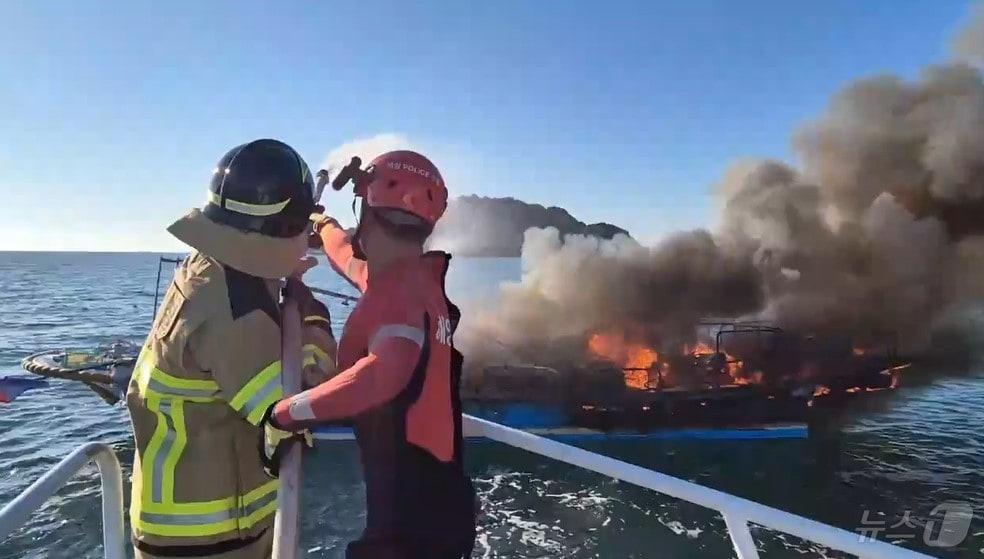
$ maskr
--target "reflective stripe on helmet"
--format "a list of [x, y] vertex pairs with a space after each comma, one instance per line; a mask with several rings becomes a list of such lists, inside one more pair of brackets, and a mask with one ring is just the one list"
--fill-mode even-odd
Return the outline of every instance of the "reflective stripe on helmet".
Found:
[[330, 325], [330, 321], [328, 318], [318, 315], [312, 315], [304, 318], [304, 323], [306, 324], [317, 323], [322, 322], [320, 323], [325, 323]]
[[419, 346], [423, 345], [425, 334], [422, 329], [412, 326], [404, 324], [387, 324], [378, 328], [369, 343], [368, 348], [371, 353], [377, 345], [383, 341], [390, 338], [403, 338], [411, 341], [415, 343]]
[[258, 425], [262, 419], [263, 415], [268, 408], [283, 396], [281, 375], [282, 364], [279, 360], [270, 364], [251, 379], [230, 401], [230, 406], [244, 415], [251, 424]]
[[255, 204], [243, 202], [231, 199], [227, 197], [223, 202], [221, 196], [214, 192], [208, 191], [208, 202], [234, 212], [247, 215], [261, 217], [265, 217], [277, 214], [284, 210], [291, 200], [290, 198], [282, 202], [270, 204]]

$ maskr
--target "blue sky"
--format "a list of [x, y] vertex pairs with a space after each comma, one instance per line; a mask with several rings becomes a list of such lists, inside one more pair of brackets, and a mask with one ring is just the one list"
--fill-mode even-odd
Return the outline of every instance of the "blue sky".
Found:
[[[613, 221], [647, 242], [673, 230], [714, 224], [714, 184], [732, 161], [751, 156], [791, 158], [787, 139], [798, 124], [821, 112], [829, 95], [855, 77], [888, 72], [913, 77], [926, 64], [947, 58], [947, 41], [970, 13], [968, 1], [932, 0], [731, 1], [719, 0], [612, 2], [269, 2], [265, 1], [71, 2], [13, 0], [0, 3], [0, 221], [0, 250], [168, 250], [181, 248], [163, 229], [192, 206], [200, 206], [214, 162], [231, 146], [259, 137], [275, 137], [294, 145], [314, 167], [341, 144], [382, 134], [429, 154], [444, 170], [453, 194], [505, 195], [566, 208], [583, 221]], [[345, 213], [349, 200], [335, 196], [328, 209]]]

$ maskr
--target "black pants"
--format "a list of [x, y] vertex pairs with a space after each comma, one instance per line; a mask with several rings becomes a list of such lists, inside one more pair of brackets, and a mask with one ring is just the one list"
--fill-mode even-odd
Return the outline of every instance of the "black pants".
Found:
[[455, 544], [425, 540], [381, 538], [368, 538], [364, 537], [349, 544], [346, 551], [346, 559], [467, 559], [471, 557], [473, 542]]

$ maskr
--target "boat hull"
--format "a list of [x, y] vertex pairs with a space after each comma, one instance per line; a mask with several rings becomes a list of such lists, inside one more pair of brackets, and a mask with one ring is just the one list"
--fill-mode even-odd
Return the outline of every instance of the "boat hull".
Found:
[[[809, 428], [805, 422], [785, 422], [770, 424], [758, 424], [750, 423], [736, 426], [714, 425], [673, 426], [668, 425], [643, 428], [621, 425], [607, 429], [575, 424], [570, 414], [561, 406], [545, 404], [464, 402], [465, 413], [534, 434], [565, 442], [675, 440], [752, 440], [775, 439], [803, 439], [809, 437]], [[354, 441], [353, 431], [343, 423], [316, 427], [313, 431], [315, 439], [327, 441]], [[467, 431], [463, 434], [470, 439], [482, 439]]]

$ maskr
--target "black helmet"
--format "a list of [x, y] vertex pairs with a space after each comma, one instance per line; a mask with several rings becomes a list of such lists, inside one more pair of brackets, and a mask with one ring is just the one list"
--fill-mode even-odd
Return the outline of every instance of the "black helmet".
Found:
[[255, 232], [274, 237], [294, 237], [303, 232], [314, 208], [313, 194], [314, 186], [312, 176], [306, 163], [293, 148], [277, 140], [260, 139], [235, 147], [223, 156], [214, 170], [209, 190], [209, 198], [203, 212], [210, 220], [245, 231]]

